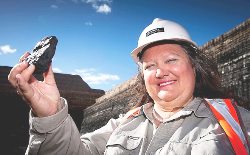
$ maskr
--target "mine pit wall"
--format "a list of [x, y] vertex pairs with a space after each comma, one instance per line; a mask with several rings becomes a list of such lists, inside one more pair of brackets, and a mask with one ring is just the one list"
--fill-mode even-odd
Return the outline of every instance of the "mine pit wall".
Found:
[[91, 132], [92, 131], [101, 127], [106, 124], [109, 119], [114, 118], [118, 118], [120, 114], [124, 114], [140, 101], [143, 95], [144, 94], [140, 91], [144, 89], [140, 81], [137, 76], [136, 76], [116, 87], [101, 97], [97, 99], [95, 104], [83, 110], [83, 120], [81, 129], [81, 133]]
[[205, 53], [211, 55], [218, 65], [218, 69], [222, 76], [222, 87], [228, 90], [232, 91], [238, 96], [244, 100], [244, 102], [248, 102], [247, 108], [249, 108], [250, 94], [250, 19], [249, 19], [234, 28], [230, 31], [210, 41], [200, 48], [205, 52]]

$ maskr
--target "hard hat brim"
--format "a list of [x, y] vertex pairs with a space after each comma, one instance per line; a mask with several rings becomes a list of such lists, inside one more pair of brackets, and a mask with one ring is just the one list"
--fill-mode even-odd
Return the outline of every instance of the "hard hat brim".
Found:
[[131, 53], [131, 55], [134, 61], [137, 63], [140, 61], [138, 57], [138, 53], [142, 51], [145, 47], [151, 44], [163, 41], [184, 41], [191, 44], [192, 46], [197, 47], [196, 43], [192, 42], [188, 40], [177, 38], [179, 39], [165, 39], [149, 42], [147, 43], [134, 49]]

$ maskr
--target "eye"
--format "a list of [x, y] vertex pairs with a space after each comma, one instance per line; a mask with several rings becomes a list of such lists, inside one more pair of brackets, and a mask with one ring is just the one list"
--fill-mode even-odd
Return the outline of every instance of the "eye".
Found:
[[149, 64], [144, 66], [144, 70], [147, 70], [152, 68], [156, 65], [152, 64]]
[[179, 59], [173, 58], [169, 59], [168, 59], [164, 62], [167, 63], [174, 63]]

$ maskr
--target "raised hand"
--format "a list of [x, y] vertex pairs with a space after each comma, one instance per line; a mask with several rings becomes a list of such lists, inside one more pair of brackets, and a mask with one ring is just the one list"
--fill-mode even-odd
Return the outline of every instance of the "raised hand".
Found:
[[12, 86], [16, 88], [17, 92], [30, 106], [34, 114], [39, 117], [44, 117], [52, 115], [56, 113], [58, 108], [58, 105], [60, 101], [60, 96], [59, 91], [56, 84], [51, 64], [47, 72], [43, 73], [43, 77], [44, 79], [43, 81], [39, 81], [32, 75], [35, 70], [35, 66], [33, 64], [29, 65], [26, 61], [22, 61], [30, 54], [27, 51], [20, 59], [19, 63], [12, 68], [8, 76], [8, 79]]

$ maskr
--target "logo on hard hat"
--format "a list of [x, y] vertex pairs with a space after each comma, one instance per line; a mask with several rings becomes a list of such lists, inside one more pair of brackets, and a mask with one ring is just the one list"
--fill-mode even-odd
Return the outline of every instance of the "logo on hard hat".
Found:
[[162, 32], [164, 32], [164, 28], [155, 28], [157, 29], [153, 29], [149, 31], [146, 33], [146, 37], [147, 37], [155, 33]]

